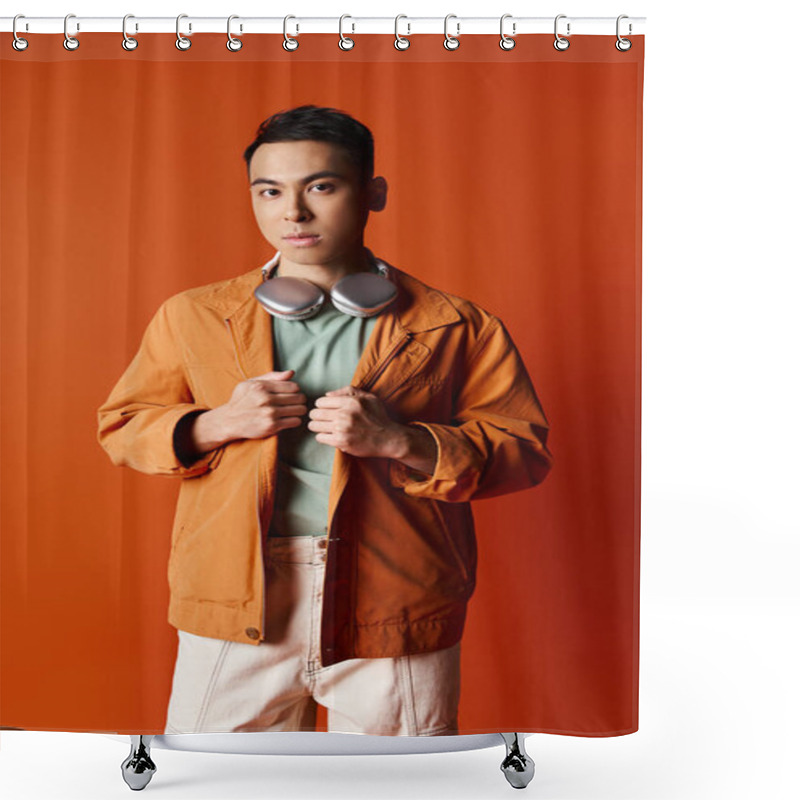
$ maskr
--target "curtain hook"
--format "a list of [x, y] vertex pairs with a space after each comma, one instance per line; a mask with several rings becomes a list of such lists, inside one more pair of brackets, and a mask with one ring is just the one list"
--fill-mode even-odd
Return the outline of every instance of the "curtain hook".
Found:
[[448, 22], [450, 18], [457, 18], [457, 14], [447, 14], [444, 20], [444, 34], [445, 38], [443, 43], [445, 48], [450, 51], [455, 50], [460, 46], [460, 42], [457, 38], [460, 32], [460, 22], [457, 21], [456, 26], [456, 36], [454, 37], [448, 33]]
[[[626, 15], [621, 15], [617, 17], [616, 26], [616, 32], [617, 40], [615, 43], [615, 47], [621, 52], [625, 52], [631, 49], [632, 43], [629, 39], [620, 37], [620, 20], [630, 18]], [[629, 33], [631, 33], [631, 26], [629, 22]]]
[[[567, 18], [567, 15], [563, 14], [559, 14], [555, 18], [554, 30], [555, 36], [554, 46], [556, 50], [562, 51], [566, 50], [570, 44], [569, 40], [559, 35], [558, 30], [558, 21], [563, 18]], [[567, 21], [567, 30], [566, 35], [570, 36], [570, 23]]]
[[[299, 46], [299, 41], [295, 38], [289, 36], [287, 32], [287, 23], [289, 19], [296, 19], [296, 17], [292, 15], [288, 15], [284, 17], [283, 30], [284, 39], [283, 44], [284, 49], [288, 51], [295, 51]], [[299, 25], [297, 25], [297, 32], [299, 32]]]
[[[191, 45], [191, 40], [183, 36], [180, 31], [180, 22], [182, 18], [187, 18], [188, 14], [178, 14], [176, 21], [176, 31], [177, 37], [176, 42], [176, 46], [179, 50], [186, 51]], [[191, 33], [191, 21], [189, 24], [189, 33]]]
[[[128, 18], [134, 18], [134, 14], [127, 14], [123, 17], [122, 28], [123, 39], [121, 45], [126, 51], [131, 51], [137, 48], [138, 44], [138, 40], [136, 38], [128, 36], [126, 30], [126, 26]], [[138, 32], [138, 23], [135, 23], [135, 28]]]
[[[402, 14], [395, 17], [395, 40], [394, 45], [397, 50], [407, 50], [411, 45], [410, 39], [400, 36], [398, 30], [398, 25], [401, 18], [407, 19], [406, 15]], [[408, 26], [410, 35], [410, 23]]]
[[[68, 22], [69, 18], [76, 18], [75, 14], [70, 13], [65, 16], [64, 23], [64, 40], [63, 45], [65, 49], [72, 51], [78, 48], [79, 44], [78, 39], [69, 35], [68, 30]], [[76, 32], [79, 32], [79, 23], [76, 23]]]
[[[27, 40], [18, 36], [16, 30], [16, 26], [18, 18], [26, 18], [21, 13], [14, 16], [12, 24], [12, 30], [13, 38], [12, 45], [15, 50], [20, 51], [24, 50], [28, 47], [29, 43]], [[26, 30], [27, 28], [27, 22], [26, 24]]]
[[[343, 22], [345, 18], [353, 19], [350, 14], [343, 14], [339, 20], [339, 36], [340, 38], [338, 44], [341, 49], [347, 51], [353, 49], [355, 43], [353, 39], [343, 35]], [[352, 32], [356, 31], [354, 22], [352, 28]]]
[[[227, 22], [227, 39], [226, 46], [229, 51], [236, 52], [242, 49], [243, 45], [243, 41], [231, 34], [231, 21], [234, 19], [239, 19], [239, 15], [229, 15]], [[242, 29], [242, 26], [240, 26], [240, 33]]]
[[504, 33], [504, 20], [513, 16], [512, 14], [503, 14], [500, 20], [500, 40], [499, 44], [500, 48], [507, 51], [513, 49], [516, 44], [515, 40], [512, 38], [516, 33], [516, 23], [512, 21], [512, 36], [506, 36]]

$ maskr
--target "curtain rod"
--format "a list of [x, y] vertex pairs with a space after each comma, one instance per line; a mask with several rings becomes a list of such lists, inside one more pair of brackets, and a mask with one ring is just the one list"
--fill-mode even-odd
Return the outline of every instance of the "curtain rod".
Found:
[[[290, 15], [286, 17], [234, 17], [231, 21], [231, 32], [239, 35], [272, 33], [283, 34], [285, 24], [287, 34], [320, 33], [339, 34], [340, 30], [345, 34], [373, 33], [395, 35], [395, 26], [402, 37], [417, 34], [445, 34], [445, 17], [422, 17], [401, 15], [397, 17], [366, 17], [345, 15], [341, 17], [310, 17]], [[70, 14], [68, 19], [61, 17], [38, 17], [19, 15], [16, 26], [16, 34], [31, 33], [64, 34], [66, 25], [70, 36], [100, 32], [122, 32], [122, 17], [85, 17]], [[558, 15], [558, 32], [561, 36], [580, 35], [616, 35], [618, 21], [617, 17], [574, 17]], [[500, 17], [461, 17], [451, 14], [446, 21], [449, 36], [500, 33]], [[554, 33], [556, 17], [515, 17], [506, 13], [502, 26], [505, 35]], [[138, 17], [129, 14], [125, 29], [128, 36], [144, 33], [177, 32], [177, 17]], [[229, 17], [204, 17], [181, 15], [180, 32], [184, 36], [196, 33], [227, 33]], [[619, 32], [623, 36], [644, 34], [645, 17], [622, 16]], [[12, 32], [14, 17], [0, 17], [0, 31]]]

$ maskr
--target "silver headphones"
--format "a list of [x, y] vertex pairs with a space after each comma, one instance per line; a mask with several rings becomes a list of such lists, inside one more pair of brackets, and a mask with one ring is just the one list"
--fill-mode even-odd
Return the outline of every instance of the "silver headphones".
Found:
[[[262, 268], [262, 283], [254, 290], [254, 295], [265, 311], [278, 318], [288, 320], [305, 320], [317, 314], [325, 301], [325, 292], [308, 280], [287, 276], [271, 277], [278, 266], [281, 254], [279, 250]], [[357, 317], [370, 317], [378, 315], [396, 299], [398, 293], [396, 287], [389, 278], [387, 265], [375, 257], [369, 249], [365, 248], [370, 258], [381, 274], [361, 272], [345, 276], [332, 287], [330, 295], [333, 304], [340, 312]]]

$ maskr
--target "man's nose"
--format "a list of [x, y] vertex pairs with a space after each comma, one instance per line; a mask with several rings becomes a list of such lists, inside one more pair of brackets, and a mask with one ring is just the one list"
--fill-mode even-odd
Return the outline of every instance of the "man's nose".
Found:
[[285, 214], [287, 219], [294, 220], [300, 220], [308, 218], [310, 216], [310, 212], [303, 202], [302, 196], [298, 195], [288, 199], [287, 206]]

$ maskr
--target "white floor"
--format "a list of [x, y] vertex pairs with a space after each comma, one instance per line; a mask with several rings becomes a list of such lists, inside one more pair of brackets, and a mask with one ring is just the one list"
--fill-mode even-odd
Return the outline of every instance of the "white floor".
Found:
[[[602, 739], [533, 735], [526, 744], [536, 763], [536, 775], [525, 794], [545, 800], [701, 800], [767, 797], [771, 800], [795, 800], [800, 794], [794, 758], [800, 749], [796, 717], [800, 706], [795, 645], [799, 605], [785, 599], [741, 604], [693, 601], [684, 608], [643, 603], [640, 731], [632, 736]], [[216, 755], [153, 750], [158, 770], [144, 795], [175, 800], [282, 798], [326, 800], [389, 798], [427, 800], [509, 797], [512, 790], [498, 768], [505, 751], [503, 747], [460, 753], [383, 756], [270, 756]], [[128, 746], [101, 735], [2, 731], [0, 735], [0, 796], [17, 800], [56, 798], [90, 800], [129, 796], [119, 770]]]

